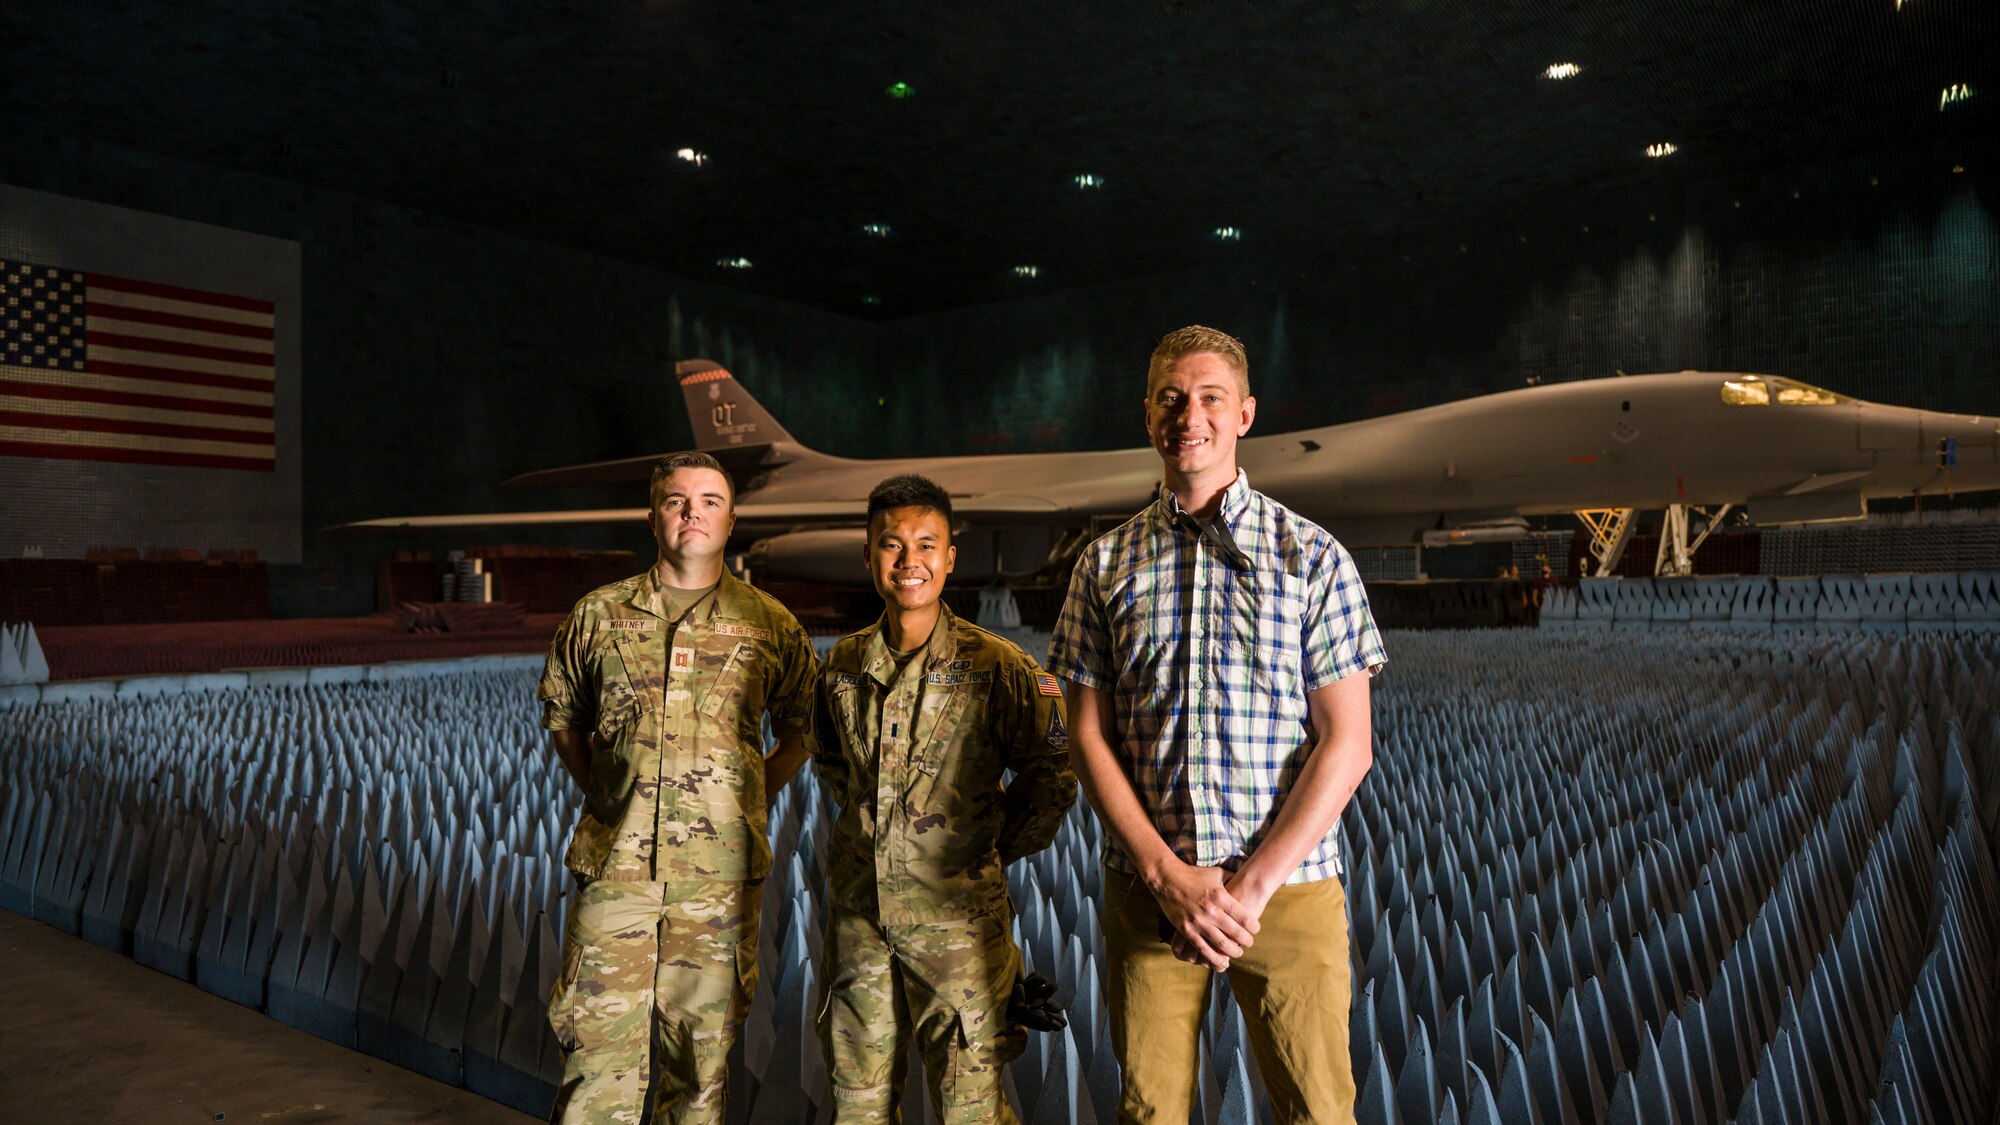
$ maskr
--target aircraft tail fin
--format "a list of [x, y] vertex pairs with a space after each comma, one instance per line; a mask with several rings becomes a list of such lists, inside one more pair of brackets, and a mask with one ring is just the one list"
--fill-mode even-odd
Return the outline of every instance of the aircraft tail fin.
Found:
[[698, 451], [720, 453], [729, 450], [786, 444], [800, 449], [795, 439], [724, 367], [706, 359], [691, 359], [678, 362], [675, 369], [685, 400]]

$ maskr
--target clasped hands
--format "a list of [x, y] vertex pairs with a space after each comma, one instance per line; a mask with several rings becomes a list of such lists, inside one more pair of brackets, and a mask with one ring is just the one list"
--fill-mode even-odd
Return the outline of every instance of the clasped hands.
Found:
[[1219, 972], [1227, 971], [1231, 962], [1252, 946], [1271, 891], [1257, 889], [1241, 869], [1232, 873], [1221, 868], [1193, 866], [1175, 861], [1161, 873], [1153, 893], [1162, 913], [1161, 939], [1169, 941], [1177, 958]]

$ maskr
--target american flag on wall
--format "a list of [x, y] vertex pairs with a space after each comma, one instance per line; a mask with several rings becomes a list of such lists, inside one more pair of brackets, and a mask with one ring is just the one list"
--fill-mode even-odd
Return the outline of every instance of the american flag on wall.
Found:
[[274, 472], [274, 305], [266, 300], [0, 259], [0, 456], [148, 463]]

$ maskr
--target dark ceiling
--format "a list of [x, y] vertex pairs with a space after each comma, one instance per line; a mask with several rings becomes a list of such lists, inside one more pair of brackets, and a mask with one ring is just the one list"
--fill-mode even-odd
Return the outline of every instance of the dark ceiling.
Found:
[[[938, 4], [491, 0], [485, 3], [19, 0], [0, 9], [0, 112], [9, 127], [120, 145], [325, 187], [850, 314], [888, 318], [1281, 250], [1318, 249], [1423, 224], [1465, 222], [1629, 189], [1735, 178], [1855, 153], [1958, 152], [1993, 129], [2000, 87], [1941, 110], [1946, 86], [1994, 87], [2000, 8], [1993, 0], [1541, 0]], [[1563, 81], [1542, 74], [1565, 61], [1582, 69]], [[1679, 151], [1655, 161], [1644, 150], [1663, 141]]]

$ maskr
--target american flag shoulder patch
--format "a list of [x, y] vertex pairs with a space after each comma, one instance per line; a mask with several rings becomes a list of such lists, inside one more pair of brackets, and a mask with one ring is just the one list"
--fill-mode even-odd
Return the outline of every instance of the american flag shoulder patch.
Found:
[[1053, 675], [1043, 672], [1036, 674], [1035, 678], [1037, 689], [1042, 696], [1060, 697], [1062, 693], [1059, 681]]

